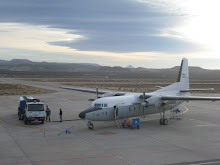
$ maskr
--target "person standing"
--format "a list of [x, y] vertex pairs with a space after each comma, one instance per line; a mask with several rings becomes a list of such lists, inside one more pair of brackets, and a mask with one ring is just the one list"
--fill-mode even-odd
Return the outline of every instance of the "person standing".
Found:
[[60, 107], [60, 113], [59, 111], [60, 118], [60, 122], [62, 122], [62, 109]]
[[46, 122], [49, 118], [49, 122], [50, 120], [51, 110], [50, 110], [48, 105], [47, 104], [46, 115]]

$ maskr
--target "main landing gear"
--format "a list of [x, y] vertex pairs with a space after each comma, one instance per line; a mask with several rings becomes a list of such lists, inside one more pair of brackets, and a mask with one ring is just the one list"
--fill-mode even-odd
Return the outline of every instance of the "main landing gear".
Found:
[[94, 129], [94, 126], [92, 122], [90, 121], [87, 122], [88, 129], [92, 129], [90, 130]]
[[164, 108], [162, 114], [163, 112], [162, 116], [160, 112], [161, 118], [159, 121], [160, 125], [167, 125], [168, 123], [168, 121], [165, 117], [165, 111]]

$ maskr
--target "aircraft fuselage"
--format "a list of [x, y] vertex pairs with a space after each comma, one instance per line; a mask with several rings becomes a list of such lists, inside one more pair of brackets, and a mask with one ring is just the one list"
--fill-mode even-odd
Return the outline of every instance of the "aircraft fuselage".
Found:
[[94, 121], [110, 121], [115, 119], [115, 115], [117, 115], [118, 119], [122, 119], [127, 118], [140, 116], [152, 114], [157, 113], [159, 113], [163, 111], [167, 111], [173, 108], [178, 106], [178, 105], [183, 102], [177, 101], [169, 101], [165, 103], [164, 102], [164, 106], [161, 106], [161, 102], [159, 105], [149, 106], [143, 106], [142, 103], [144, 101], [136, 96], [141, 94], [135, 94], [131, 93], [131, 94], [123, 96], [111, 97], [102, 98], [95, 100], [92, 104], [92, 106], [85, 110], [80, 113], [79, 116], [80, 118], [89, 120]]

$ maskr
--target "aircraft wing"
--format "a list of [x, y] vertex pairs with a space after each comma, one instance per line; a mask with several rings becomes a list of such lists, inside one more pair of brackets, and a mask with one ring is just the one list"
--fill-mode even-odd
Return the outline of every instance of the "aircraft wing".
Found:
[[78, 91], [90, 93], [93, 93], [98, 94], [96, 93], [101, 94], [106, 94], [110, 93], [115, 95], [111, 95], [114, 96], [121, 96], [127, 94], [124, 92], [117, 92], [103, 91], [98, 90], [94, 89], [95, 90], [89, 89], [76, 88], [70, 87], [60, 86], [60, 88], [65, 89]]
[[161, 100], [176, 100], [191, 101], [191, 100], [198, 101], [220, 101], [220, 97], [204, 97], [190, 96], [163, 96], [162, 95]]

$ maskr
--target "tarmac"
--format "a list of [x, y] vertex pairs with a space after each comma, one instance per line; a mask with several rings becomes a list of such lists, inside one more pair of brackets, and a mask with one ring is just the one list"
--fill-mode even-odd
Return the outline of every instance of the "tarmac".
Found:
[[[38, 98], [51, 108], [51, 121], [44, 124], [36, 123], [25, 125], [23, 121], [18, 120], [17, 114], [18, 102], [20, 96], [16, 95], [4, 96], [0, 96], [0, 165], [16, 164], [35, 165], [64, 164], [95, 165], [99, 164], [112, 165], [169, 165], [173, 164], [182, 165], [192, 165], [220, 164], [220, 102], [193, 102], [185, 103], [180, 107], [184, 112], [182, 120], [169, 120], [169, 125], [159, 125], [160, 114], [148, 116], [146, 118], [140, 117], [141, 122], [140, 129], [118, 128], [116, 123], [112, 121], [108, 122], [93, 122], [95, 126], [95, 130], [88, 130], [84, 120], [79, 119], [78, 113], [90, 106], [88, 99], [97, 97], [95, 94], [67, 90], [59, 88], [60, 83], [54, 82], [31, 82], [7, 78], [1, 78], [0, 83], [10, 83], [21, 84], [49, 89], [52, 92], [45, 94], [32, 95], [33, 97]], [[59, 111], [60, 107], [63, 111], [63, 122], [59, 122]], [[64, 131], [73, 126], [70, 130], [70, 134]], [[220, 96], [216, 94], [209, 94], [211, 96]], [[166, 114], [169, 119], [169, 112]], [[207, 96], [208, 94], [202, 94]]]

